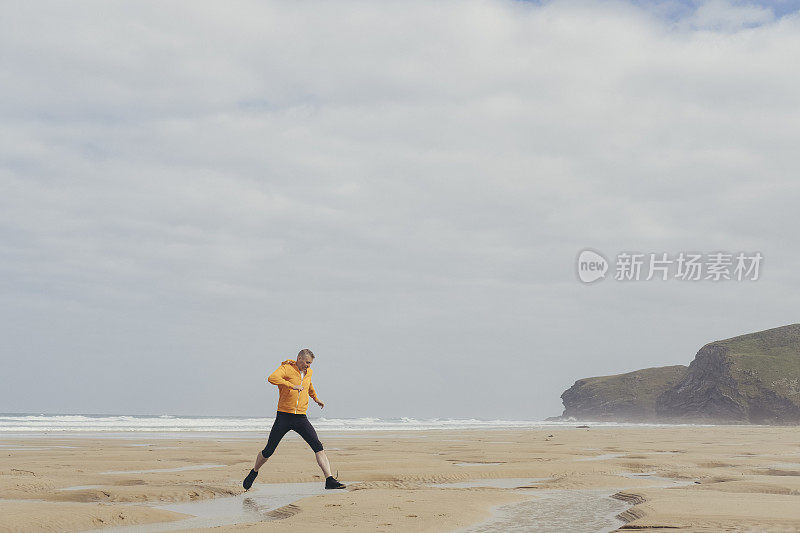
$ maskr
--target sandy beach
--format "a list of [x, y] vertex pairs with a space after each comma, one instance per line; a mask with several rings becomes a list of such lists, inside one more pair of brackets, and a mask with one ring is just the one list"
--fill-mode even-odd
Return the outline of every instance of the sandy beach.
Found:
[[[30, 437], [0, 437], [0, 531], [76, 531], [151, 523], [156, 531], [191, 517], [192, 512], [178, 512], [164, 508], [185, 503], [181, 510], [201, 509], [192, 502], [229, 502], [249, 510], [243, 523], [216, 524], [215, 531], [321, 531], [452, 531], [472, 527], [471, 531], [505, 530], [495, 522], [499, 515], [516, 522], [522, 531], [538, 525], [523, 523], [537, 518], [520, 505], [545, 512], [545, 502], [559, 500], [555, 513], [581, 520], [579, 512], [588, 512], [577, 496], [593, 498], [624, 518], [605, 517], [607, 528], [681, 529], [691, 531], [800, 531], [800, 435], [797, 428], [748, 426], [590, 428], [517, 430], [406, 431], [321, 434], [334, 469], [348, 486], [347, 491], [321, 491], [322, 480], [311, 453], [299, 438], [291, 434], [263, 468], [250, 494], [244, 494], [240, 483], [265, 439], [235, 435], [103, 438], [64, 434]], [[282, 484], [296, 484], [313, 492], [273, 509], [258, 502], [259, 491], [281, 492]], [[538, 529], [547, 531], [550, 517]]]

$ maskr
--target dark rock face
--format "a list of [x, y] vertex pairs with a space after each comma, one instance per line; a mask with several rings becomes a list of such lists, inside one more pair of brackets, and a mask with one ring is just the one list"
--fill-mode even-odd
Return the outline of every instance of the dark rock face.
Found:
[[566, 409], [560, 419], [572, 417], [581, 420], [647, 421], [715, 423], [800, 424], [800, 324], [794, 324], [710, 343], [700, 349], [689, 367], [677, 366], [645, 369], [625, 374], [581, 379], [561, 395]]
[[650, 368], [619, 375], [597, 377], [578, 380], [572, 387], [563, 393], [561, 397], [565, 406], [564, 413], [558, 419], [567, 419], [571, 417], [582, 421], [616, 421], [639, 422], [652, 420], [656, 417], [655, 408], [657, 396], [676, 384], [686, 375], [687, 367], [681, 365], [677, 366]]
[[700, 349], [682, 381], [662, 394], [656, 401], [656, 413], [659, 419], [670, 421], [775, 424], [800, 424], [800, 323], [710, 343]]
[[698, 422], [722, 421], [737, 422], [746, 421], [746, 413], [743, 404], [743, 398], [730, 373], [730, 363], [723, 348], [717, 345], [709, 344], [702, 348], [690, 364], [689, 370], [683, 380], [660, 395], [656, 402], [656, 413], [659, 419], [671, 419], [675, 421], [684, 421], [688, 419]]

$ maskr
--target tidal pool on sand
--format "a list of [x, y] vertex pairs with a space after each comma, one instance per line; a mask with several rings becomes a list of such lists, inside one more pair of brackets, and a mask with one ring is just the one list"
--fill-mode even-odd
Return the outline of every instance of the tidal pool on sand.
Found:
[[336, 491], [325, 490], [323, 483], [313, 482], [311, 483], [270, 483], [258, 484], [249, 491], [239, 495], [190, 502], [153, 506], [154, 508], [186, 514], [193, 517], [170, 522], [108, 528], [101, 529], [105, 532], [136, 533], [214, 527], [224, 525], [250, 523], [276, 519], [293, 514], [291, 509], [277, 510], [305, 497], [326, 494], [336, 493]]
[[601, 490], [536, 490], [534, 498], [520, 502], [499, 507], [493, 517], [479, 524], [460, 530], [460, 533], [497, 533], [501, 532], [526, 533], [534, 530], [540, 533], [562, 533], [566, 531], [577, 533], [583, 532], [592, 533], [613, 531], [624, 523], [615, 516], [630, 508], [630, 504], [610, 498], [617, 491]]

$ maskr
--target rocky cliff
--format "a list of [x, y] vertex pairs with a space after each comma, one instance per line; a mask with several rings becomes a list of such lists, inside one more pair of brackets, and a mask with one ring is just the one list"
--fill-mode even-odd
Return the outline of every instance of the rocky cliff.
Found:
[[689, 367], [679, 366], [651, 368], [619, 375], [588, 378], [579, 380], [561, 396], [566, 410], [559, 419], [571, 417], [580, 420], [645, 421], [715, 423], [800, 424], [800, 323], [708, 343], [700, 349]]
[[708, 343], [700, 349], [683, 379], [660, 396], [655, 404], [658, 419], [672, 421], [748, 423], [765, 424], [800, 424], [800, 323]]
[[681, 381], [687, 373], [687, 366], [676, 366], [649, 368], [624, 374], [580, 379], [560, 396], [566, 409], [560, 419], [573, 418], [584, 421], [617, 421], [640, 422], [652, 420], [656, 417], [656, 401], [658, 396]]

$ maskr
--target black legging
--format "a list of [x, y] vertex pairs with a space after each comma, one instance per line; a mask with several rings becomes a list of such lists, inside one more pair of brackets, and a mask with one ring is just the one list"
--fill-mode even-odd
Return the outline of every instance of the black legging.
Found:
[[315, 453], [323, 450], [323, 446], [318, 438], [315, 430], [305, 414], [295, 414], [278, 411], [265, 448], [261, 453], [265, 459], [270, 457], [274, 452], [281, 440], [288, 431], [293, 430], [296, 432], [305, 440]]

